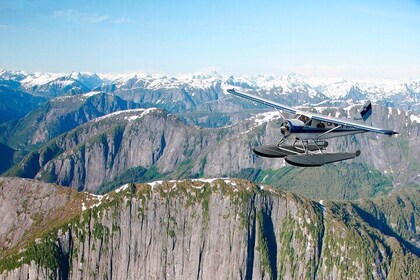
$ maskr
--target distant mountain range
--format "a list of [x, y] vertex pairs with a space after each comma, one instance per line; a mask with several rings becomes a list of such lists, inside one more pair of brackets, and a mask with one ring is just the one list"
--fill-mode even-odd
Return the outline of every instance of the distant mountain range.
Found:
[[324, 105], [345, 104], [355, 103], [368, 99], [383, 105], [414, 111], [420, 111], [420, 80], [374, 80], [352, 81], [341, 79], [316, 78], [293, 74], [281, 76], [272, 75], [242, 76], [224, 76], [215, 72], [207, 73], [171, 75], [134, 73], [130, 74], [63, 73], [29, 73], [21, 71], [14, 71], [0, 70], [0, 85], [18, 89], [30, 94], [47, 98], [85, 93], [95, 90], [100, 90], [107, 93], [115, 93], [125, 99], [133, 100], [142, 103], [160, 104], [168, 109], [181, 111], [202, 106], [206, 103], [230, 97], [225, 92], [226, 88], [238, 87], [249, 90], [255, 91], [260, 94], [290, 105], [315, 104], [320, 103]]

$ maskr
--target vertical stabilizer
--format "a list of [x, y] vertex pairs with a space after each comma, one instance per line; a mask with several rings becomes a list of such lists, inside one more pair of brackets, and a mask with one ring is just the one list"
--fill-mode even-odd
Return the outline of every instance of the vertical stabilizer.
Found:
[[362, 107], [359, 111], [360, 117], [358, 118], [355, 117], [354, 119], [357, 120], [364, 120], [362, 121], [366, 122], [372, 114], [372, 105], [370, 101], [366, 101]]

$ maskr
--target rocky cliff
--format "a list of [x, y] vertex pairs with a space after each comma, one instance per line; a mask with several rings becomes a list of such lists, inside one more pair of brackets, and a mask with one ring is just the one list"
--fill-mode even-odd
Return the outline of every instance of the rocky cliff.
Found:
[[[7, 228], [11, 232], [21, 232], [20, 237], [9, 241], [6, 245], [2, 244], [0, 256], [0, 279], [45, 279], [49, 278], [72, 279], [155, 279], [159, 278], [182, 279], [303, 279], [334, 279], [338, 278], [371, 279], [415, 279], [420, 277], [418, 249], [417, 221], [420, 217], [417, 207], [420, 196], [419, 190], [409, 190], [376, 200], [367, 200], [348, 203], [324, 202], [319, 203], [242, 180], [230, 179], [215, 179], [160, 182], [145, 184], [128, 184], [105, 196], [96, 196], [82, 193], [77, 195], [78, 199], [65, 199], [74, 195], [72, 191], [30, 180], [14, 179], [0, 179], [1, 194], [0, 205], [5, 213], [17, 216]], [[27, 231], [20, 229], [27, 219], [25, 208], [30, 201], [40, 205], [33, 215], [40, 211], [63, 214], [58, 224], [53, 214], [45, 217], [42, 222], [48, 225], [50, 220], [55, 221], [42, 232], [34, 235], [34, 222]], [[395, 200], [402, 201], [401, 206], [390, 212], [382, 207], [385, 203], [391, 203]], [[387, 232], [382, 229], [387, 227], [394, 230]], [[2, 231], [0, 235], [2, 240], [6, 236]], [[382, 218], [374, 219], [366, 214]]]

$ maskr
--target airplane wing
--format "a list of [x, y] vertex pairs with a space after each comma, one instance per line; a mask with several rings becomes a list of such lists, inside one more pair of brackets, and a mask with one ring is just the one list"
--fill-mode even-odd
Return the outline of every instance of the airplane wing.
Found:
[[292, 114], [297, 114], [299, 111], [293, 108], [271, 101], [264, 98], [252, 95], [247, 93], [241, 92], [239, 92], [234, 89], [228, 89], [227, 92], [241, 97], [244, 98], [269, 106], [279, 110], [285, 111]]
[[261, 97], [257, 96], [247, 93], [239, 92], [234, 89], [228, 89], [227, 92], [253, 101], [261, 103], [274, 108], [294, 114], [299, 114], [304, 115], [318, 121], [327, 122], [333, 123], [338, 125], [350, 127], [368, 132], [380, 133], [381, 134], [390, 135], [399, 134], [396, 131], [379, 128], [374, 127], [354, 122], [344, 119], [331, 117], [320, 114], [303, 111], [274, 102]]

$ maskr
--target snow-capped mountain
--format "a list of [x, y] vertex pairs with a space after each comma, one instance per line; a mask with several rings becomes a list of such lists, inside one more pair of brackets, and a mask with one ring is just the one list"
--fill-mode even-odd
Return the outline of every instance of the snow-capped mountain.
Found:
[[0, 75], [0, 84], [19, 89], [31, 94], [51, 98], [64, 95], [72, 95], [86, 93], [95, 89], [114, 93], [125, 99], [129, 99], [140, 102], [162, 104], [183, 102], [187, 104], [178, 110], [187, 109], [231, 97], [226, 93], [226, 89], [234, 87], [252, 91], [290, 105], [313, 104], [322, 102], [326, 105], [349, 104], [369, 99], [376, 103], [392, 107], [399, 107], [407, 110], [420, 111], [420, 80], [362, 80], [354, 81], [339, 79], [309, 77], [296, 74], [281, 75], [231, 76], [222, 75], [216, 72], [171, 75], [142, 73], [122, 74], [69, 73], [29, 73], [22, 71], [14, 71], [1, 70]]
[[63, 73], [29, 73], [22, 71], [14, 72], [2, 70], [4, 71], [0, 71], [0, 83], [15, 82], [15, 86], [19, 87], [30, 94], [41, 96], [48, 98], [53, 98], [58, 96], [79, 94], [88, 92], [97, 87], [101, 86], [103, 83], [102, 79], [97, 74], [89, 73], [76, 73], [74, 72], [69, 74]]
[[151, 90], [165, 89], [185, 87], [206, 89], [207, 88], [213, 87], [217, 84], [223, 82], [224, 78], [216, 72], [213, 72], [208, 74], [201, 73], [191, 74], [170, 75], [158, 74], [135, 73], [131, 74], [97, 74], [101, 77], [105, 84], [111, 84], [115, 85], [117, 89], [137, 88], [139, 87]]
[[408, 109], [419, 110], [420, 90], [420, 81], [416, 80], [371, 80], [349, 81], [342, 79], [320, 79], [310, 78], [305, 80], [312, 87], [322, 92], [331, 99], [343, 100], [352, 99], [354, 100], [369, 99], [373, 101], [387, 105], [401, 107]]

